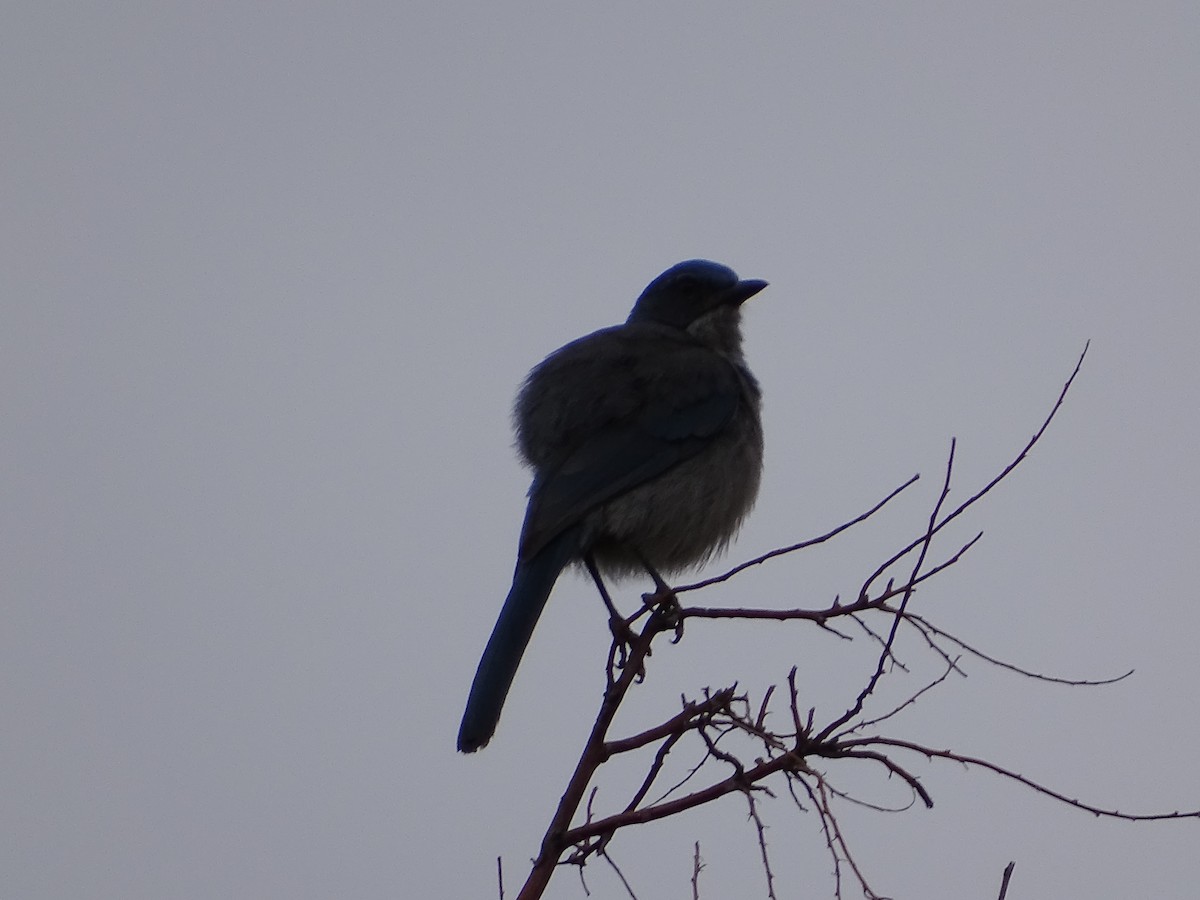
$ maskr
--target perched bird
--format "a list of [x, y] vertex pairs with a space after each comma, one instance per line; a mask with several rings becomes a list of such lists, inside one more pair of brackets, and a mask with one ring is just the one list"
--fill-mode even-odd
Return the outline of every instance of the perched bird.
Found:
[[603, 590], [600, 573], [619, 577], [641, 572], [676, 572], [702, 563], [726, 546], [753, 505], [759, 486], [763, 454], [759, 386], [746, 366], [741, 350], [740, 305], [767, 286], [763, 280], [740, 280], [732, 269], [703, 259], [676, 264], [653, 280], [638, 298], [625, 324], [596, 331], [561, 348], [532, 370], [519, 393], [514, 413], [518, 450], [534, 472], [512, 585], [476, 672], [456, 743], [460, 752], [474, 752], [489, 743], [524, 650], [558, 576], [568, 564], [582, 562]]

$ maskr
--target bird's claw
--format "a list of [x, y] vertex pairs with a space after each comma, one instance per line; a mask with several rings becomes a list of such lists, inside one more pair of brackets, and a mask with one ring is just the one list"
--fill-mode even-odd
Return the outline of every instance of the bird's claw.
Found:
[[620, 657], [618, 667], [623, 668], [628, 658], [628, 649], [632, 647], [637, 638], [637, 634], [630, 625], [628, 621], [620, 617], [609, 617], [609, 627], [614, 639], [614, 644]]
[[[609, 618], [609, 627], [613, 636], [613, 640], [609, 655], [608, 678], [610, 686], [616, 682], [616, 670], [624, 670], [628, 664], [635, 642], [641, 640], [643, 636], [638, 635], [631, 626], [631, 621], [618, 616], [614, 616]], [[644, 659], [640, 662], [636, 676], [639, 681], [645, 677]], [[647, 646], [645, 655], [650, 655], [650, 650]]]
[[642, 595], [644, 607], [665, 626], [674, 630], [675, 634], [672, 642], [677, 643], [682, 639], [684, 620], [682, 613], [682, 607], [676, 595], [672, 589], [664, 584], [659, 586], [656, 592]]

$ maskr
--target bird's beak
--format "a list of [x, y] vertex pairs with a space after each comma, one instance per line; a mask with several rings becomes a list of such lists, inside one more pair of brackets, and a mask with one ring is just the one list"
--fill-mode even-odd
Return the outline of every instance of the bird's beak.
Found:
[[724, 299], [725, 303], [735, 306], [739, 306], [747, 300], [768, 286], [768, 282], [756, 279], [746, 279], [738, 282], [729, 289]]

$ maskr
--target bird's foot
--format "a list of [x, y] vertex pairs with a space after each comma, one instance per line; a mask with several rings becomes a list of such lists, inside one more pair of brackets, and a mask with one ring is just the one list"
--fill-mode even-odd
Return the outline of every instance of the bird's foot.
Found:
[[675, 633], [672, 643], [678, 643], [683, 637], [684, 618], [682, 614], [682, 607], [675, 592], [660, 579], [654, 593], [643, 594], [642, 598], [645, 609], [650, 611], [665, 627], [673, 629]]
[[[607, 669], [610, 688], [617, 680], [617, 672], [626, 668], [636, 642], [643, 639], [631, 626], [632, 621], [638, 617], [626, 619], [614, 614], [609, 620], [609, 627], [613, 637]], [[644, 678], [645, 672], [643, 656], [635, 674], [638, 680]], [[650, 650], [648, 646], [645, 651], [645, 655], [650, 655]]]
[[638, 638], [637, 632], [631, 626], [630, 621], [618, 616], [610, 616], [609, 621], [609, 629], [613, 636], [614, 649], [619, 656], [618, 667], [624, 667], [628, 657], [628, 652]]

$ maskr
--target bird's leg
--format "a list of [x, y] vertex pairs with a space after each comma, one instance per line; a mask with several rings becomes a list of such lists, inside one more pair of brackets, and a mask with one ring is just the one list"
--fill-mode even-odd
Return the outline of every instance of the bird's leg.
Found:
[[614, 652], [619, 654], [619, 661], [610, 659], [610, 666], [614, 661], [618, 668], [623, 668], [628, 658], [626, 648], [632, 646], [636, 636], [629, 623], [620, 613], [612, 600], [604, 583], [593, 555], [586, 552], [583, 556], [584, 564], [592, 578], [609, 612], [609, 626], [614, 638]]
[[592, 553], [585, 553], [583, 559], [584, 563], [596, 586], [613, 620], [625, 621], [624, 620], [610, 596], [604, 583]]
[[630, 548], [655, 583], [655, 593], [643, 595], [643, 601], [648, 608], [653, 608], [663, 619], [668, 624], [673, 626], [675, 631], [674, 643], [678, 643], [683, 637], [683, 619], [681, 613], [681, 606], [675, 593], [645, 556], [636, 547]]

